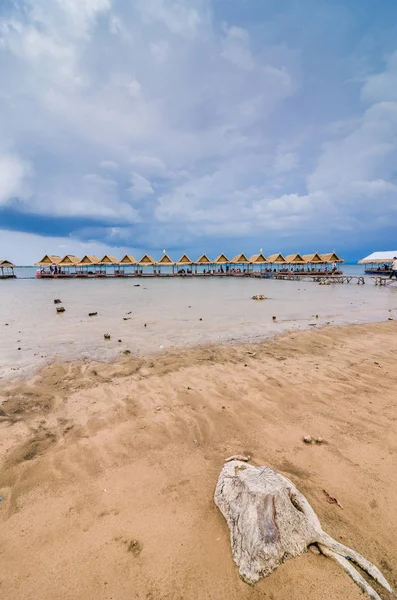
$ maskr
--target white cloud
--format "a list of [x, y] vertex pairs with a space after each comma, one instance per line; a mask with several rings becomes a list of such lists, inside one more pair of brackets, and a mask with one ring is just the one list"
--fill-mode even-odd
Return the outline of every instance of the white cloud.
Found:
[[247, 31], [240, 27], [233, 26], [229, 27], [226, 27], [225, 36], [222, 42], [222, 56], [238, 67], [242, 69], [250, 70], [254, 68], [254, 61], [250, 47], [250, 37]]
[[334, 141], [326, 143], [315, 170], [308, 179], [308, 185], [309, 191], [321, 189], [326, 190], [349, 189], [352, 182], [379, 179], [387, 179], [394, 175], [397, 150], [397, 103], [387, 102], [379, 102], [369, 107], [365, 112], [359, 124], [348, 134]]
[[397, 51], [390, 56], [385, 71], [369, 76], [364, 83], [361, 94], [363, 99], [368, 102], [391, 101], [397, 101]]
[[151, 23], [156, 21], [162, 23], [168, 28], [170, 32], [189, 37], [194, 36], [202, 23], [204, 14], [203, 9], [205, 2], [201, 2], [197, 0], [191, 0], [189, 3], [184, 0], [137, 0], [141, 10], [144, 21]]
[[113, 254], [121, 258], [124, 254], [133, 252], [140, 256], [143, 250], [139, 248], [131, 248], [131, 244], [112, 246], [94, 241], [82, 241], [76, 236], [63, 237], [49, 236], [50, 237], [27, 233], [18, 232], [0, 229], [0, 256], [11, 260], [14, 264], [21, 265], [30, 265], [39, 260], [43, 256], [48, 253], [63, 256], [67, 254], [74, 254], [82, 258], [85, 254], [94, 255], [100, 257], [106, 254]]
[[274, 169], [276, 173], [283, 173], [291, 171], [295, 169], [299, 166], [299, 155], [295, 152], [286, 152], [278, 151], [274, 161]]
[[138, 170], [143, 173], [153, 175], [166, 175], [167, 171], [165, 164], [158, 157], [154, 156], [135, 156], [130, 159], [131, 164]]
[[155, 193], [150, 181], [141, 175], [137, 173], [133, 173], [131, 179], [132, 185], [130, 189], [134, 198], [138, 199], [143, 198], [147, 196], [153, 195]]
[[[286, 37], [278, 39], [271, 23], [235, 22], [235, 18], [218, 18], [220, 9], [210, 0], [141, 0], [117, 5], [109, 0], [21, 0], [0, 17], [0, 78], [8, 84], [0, 89], [3, 155], [0, 159], [0, 204], [28, 213], [99, 221], [88, 227], [84, 222], [84, 232], [114, 240], [138, 234], [143, 243], [157, 243], [159, 232], [170, 240], [246, 235], [305, 233], [331, 226], [338, 231], [353, 224], [368, 227], [374, 223], [377, 212], [387, 213], [395, 207], [397, 118], [396, 97], [397, 53], [391, 54], [382, 71], [365, 77], [357, 94], [363, 104], [351, 103], [344, 96], [333, 113], [332, 98], [328, 102], [311, 72], [300, 75], [307, 56]], [[322, 85], [328, 94], [333, 84], [320, 71]]]
[[134, 79], [129, 82], [127, 86], [130, 96], [134, 98], [138, 98], [141, 94], [142, 88], [141, 84], [135, 79]]
[[104, 169], [113, 170], [117, 170], [118, 168], [118, 164], [114, 161], [108, 160], [105, 160], [101, 161], [99, 166]]
[[22, 198], [28, 195], [27, 179], [31, 173], [31, 167], [26, 163], [15, 156], [9, 155], [0, 155], [0, 205], [5, 204], [15, 197]]
[[150, 44], [150, 51], [156, 62], [161, 65], [167, 60], [170, 48], [168, 43], [164, 41], [160, 41], [158, 42]]
[[122, 24], [120, 18], [116, 16], [111, 16], [110, 21], [109, 27], [112, 34], [117, 34], [121, 32], [122, 30]]

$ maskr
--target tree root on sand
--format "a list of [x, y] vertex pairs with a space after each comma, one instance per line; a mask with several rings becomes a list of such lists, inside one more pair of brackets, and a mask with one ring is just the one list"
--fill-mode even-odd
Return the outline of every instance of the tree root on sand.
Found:
[[380, 600], [379, 596], [353, 565], [358, 566], [374, 580], [395, 597], [390, 585], [378, 568], [358, 553], [338, 542], [324, 532], [317, 516], [309, 503], [289, 479], [268, 467], [255, 467], [246, 463], [247, 457], [236, 456], [227, 459], [219, 476], [214, 497], [215, 503], [227, 521], [230, 531], [233, 557], [239, 569], [240, 576], [245, 582], [252, 584], [269, 575], [288, 559], [299, 555], [306, 551], [310, 545], [316, 544], [323, 555], [332, 559], [339, 564], [358, 586], [374, 600]]

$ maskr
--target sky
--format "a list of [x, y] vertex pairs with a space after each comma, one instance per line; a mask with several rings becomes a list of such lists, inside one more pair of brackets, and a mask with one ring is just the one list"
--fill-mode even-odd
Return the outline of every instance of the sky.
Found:
[[209, 255], [247, 253], [337, 252], [352, 262], [374, 251], [397, 248], [397, 5], [395, 0], [232, 0], [2, 0], [0, 4], [0, 256], [19, 264], [32, 264], [44, 254], [135, 254], [138, 259], [145, 251], [159, 258], [164, 248], [175, 260], [186, 251], [193, 260], [205, 251]]

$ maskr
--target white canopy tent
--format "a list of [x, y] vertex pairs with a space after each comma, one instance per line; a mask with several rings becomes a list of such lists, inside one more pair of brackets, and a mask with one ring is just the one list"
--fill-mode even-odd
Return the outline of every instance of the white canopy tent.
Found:
[[392, 251], [381, 251], [375, 252], [364, 258], [359, 260], [359, 264], [369, 264], [380, 263], [378, 264], [391, 263], [394, 257], [397, 257], [397, 250]]

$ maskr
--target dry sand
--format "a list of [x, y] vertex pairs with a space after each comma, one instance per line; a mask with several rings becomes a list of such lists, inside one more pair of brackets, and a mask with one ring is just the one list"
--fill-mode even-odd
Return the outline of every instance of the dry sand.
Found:
[[[47, 366], [32, 381], [14, 382], [0, 390], [0, 497], [0, 596], [6, 600], [198, 599], [231, 600], [260, 599], [363, 599], [358, 587], [331, 560], [309, 553], [285, 563], [270, 577], [251, 588], [241, 581], [231, 555], [227, 526], [213, 503], [213, 492], [224, 458], [235, 453], [251, 453], [253, 464], [269, 465], [287, 475], [307, 497], [321, 519], [324, 529], [377, 564], [396, 589], [397, 585], [397, 412], [397, 323], [339, 327], [289, 334], [256, 346], [223, 347], [182, 351], [153, 359], [137, 360], [127, 356], [113, 364], [84, 363]], [[326, 445], [308, 446], [301, 441], [304, 434], [324, 437]], [[339, 499], [345, 510], [326, 502], [323, 489]]]

